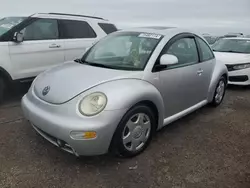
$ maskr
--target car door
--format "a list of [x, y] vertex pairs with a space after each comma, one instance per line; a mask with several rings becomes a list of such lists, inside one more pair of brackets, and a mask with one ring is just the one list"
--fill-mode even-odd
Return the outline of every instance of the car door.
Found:
[[64, 20], [59, 20], [60, 28], [61, 32], [62, 30], [61, 37], [64, 42], [64, 47], [65, 61], [72, 60], [82, 57], [86, 50], [94, 44], [98, 39], [97, 35], [93, 29], [89, 24], [88, 22], [81, 20], [66, 20], [62, 19]]
[[195, 105], [204, 100], [205, 100], [205, 96], [201, 93], [204, 89], [203, 82], [201, 76], [203, 73], [201, 67], [198, 50], [194, 36], [190, 35], [178, 35], [170, 40], [164, 48], [161, 55], [166, 54], [171, 54], [176, 56], [178, 60], [178, 64], [170, 65], [165, 69], [161, 70], [159, 73], [160, 88], [159, 89], [163, 97], [165, 108], [165, 118], [169, 117], [186, 109]]
[[55, 19], [47, 19], [39, 18], [24, 28], [22, 28], [19, 32], [23, 33], [24, 37], [24, 41], [20, 43], [13, 42], [9, 42], [10, 56], [14, 71], [16, 79], [32, 77], [36, 76], [43, 71], [53, 66], [64, 62], [64, 44], [59, 40], [58, 21]]
[[200, 93], [202, 96], [203, 97], [207, 98], [208, 96], [208, 92], [211, 80], [212, 75], [216, 62], [215, 57], [211, 49], [207, 43], [202, 39], [200, 37], [196, 36], [196, 41], [198, 48], [200, 56], [200, 68], [202, 72], [202, 73], [200, 76], [201, 81], [203, 85], [202, 86], [200, 89]]

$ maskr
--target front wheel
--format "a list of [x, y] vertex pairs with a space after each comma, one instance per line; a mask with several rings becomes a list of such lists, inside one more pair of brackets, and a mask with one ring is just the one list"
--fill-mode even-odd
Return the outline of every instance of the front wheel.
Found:
[[224, 77], [221, 77], [216, 87], [214, 95], [213, 100], [211, 103], [212, 106], [216, 106], [215, 107], [220, 105], [223, 100], [225, 94], [226, 86], [226, 81]]
[[132, 157], [137, 155], [147, 148], [152, 138], [152, 136], [156, 126], [156, 123], [154, 114], [150, 108], [146, 106], [142, 105], [138, 105], [129, 110], [122, 119], [118, 126], [113, 138], [111, 145], [111, 151], [117, 155], [119, 156], [126, 157]]

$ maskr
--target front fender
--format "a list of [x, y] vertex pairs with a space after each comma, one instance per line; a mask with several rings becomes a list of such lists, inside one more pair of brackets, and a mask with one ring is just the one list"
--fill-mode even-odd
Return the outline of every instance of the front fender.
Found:
[[208, 97], [208, 102], [212, 102], [214, 96], [215, 90], [220, 78], [224, 75], [226, 75], [226, 79], [228, 80], [228, 72], [227, 68], [224, 63], [221, 62], [217, 60], [216, 64], [215, 65], [211, 80], [209, 88]]
[[164, 106], [163, 100], [161, 95], [159, 91], [150, 83], [143, 80], [137, 79], [119, 79], [121, 80], [116, 80], [105, 83], [97, 86], [88, 91], [88, 93], [90, 93], [98, 91], [103, 92], [107, 96], [108, 102], [106, 108], [105, 106], [105, 111], [109, 111], [123, 109], [128, 109], [135, 105], [136, 104], [143, 101], [149, 101], [153, 103], [157, 109], [158, 111], [158, 127], [162, 127], [163, 122]]

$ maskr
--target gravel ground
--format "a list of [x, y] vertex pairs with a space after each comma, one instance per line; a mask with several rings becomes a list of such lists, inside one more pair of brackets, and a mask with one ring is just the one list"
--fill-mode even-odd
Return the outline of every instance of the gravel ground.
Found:
[[11, 96], [9, 100], [0, 107], [0, 188], [19, 187], [17, 188], [41, 187], [52, 188], [56, 187], [75, 188], [128, 188], [126, 187], [155, 188], [161, 187], [164, 188], [221, 188], [225, 187], [240, 188], [250, 188], [250, 94], [250, 89], [246, 89], [238, 87], [230, 87], [223, 103], [220, 107], [216, 108], [205, 107], [182, 119], [168, 126], [160, 131], [153, 140], [149, 148], [139, 156], [131, 159], [124, 159], [114, 158], [108, 155], [96, 157], [85, 157], [78, 159], [72, 155], [66, 153], [53, 146], [37, 134], [23, 117], [20, 107], [20, 98], [22, 94], [26, 92], [26, 88], [16, 96]]

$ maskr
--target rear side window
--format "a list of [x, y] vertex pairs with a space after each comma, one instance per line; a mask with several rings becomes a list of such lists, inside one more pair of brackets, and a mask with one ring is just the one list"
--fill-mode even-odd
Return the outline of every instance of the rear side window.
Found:
[[201, 61], [207, 61], [213, 59], [214, 57], [213, 53], [209, 47], [202, 39], [198, 38], [197, 37], [197, 41], [199, 45], [201, 52]]
[[115, 25], [107, 23], [98, 23], [98, 24], [106, 34], [109, 34], [113, 32], [117, 31], [117, 29]]
[[88, 38], [96, 38], [96, 34], [92, 28], [88, 23], [84, 21], [68, 20], [60, 20], [60, 27], [62, 30], [61, 32], [62, 38], [67, 39]]

